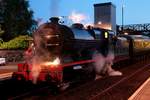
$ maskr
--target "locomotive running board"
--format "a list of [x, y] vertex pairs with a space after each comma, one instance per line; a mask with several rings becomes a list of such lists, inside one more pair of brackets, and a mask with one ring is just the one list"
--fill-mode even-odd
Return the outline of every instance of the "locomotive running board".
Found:
[[65, 67], [70, 66], [79, 65], [83, 64], [96, 62], [94, 61], [96, 60], [80, 60], [82, 61], [78, 61], [74, 62], [61, 65], [61, 67]]

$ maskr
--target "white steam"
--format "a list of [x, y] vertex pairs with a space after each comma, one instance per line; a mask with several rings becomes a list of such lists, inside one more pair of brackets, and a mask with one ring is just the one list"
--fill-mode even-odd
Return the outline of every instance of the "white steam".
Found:
[[32, 61], [32, 65], [31, 74], [33, 78], [33, 83], [36, 84], [38, 78], [41, 71], [41, 65], [40, 67], [41, 61], [41, 59], [35, 55]]
[[105, 59], [103, 55], [97, 52], [97, 54], [96, 52], [93, 56], [93, 60], [96, 62], [94, 63], [95, 69], [97, 74], [102, 72], [103, 68], [104, 70]]
[[95, 54], [93, 56], [93, 60], [95, 60], [95, 63], [94, 63], [96, 74], [101, 75], [102, 73], [102, 75], [106, 74], [110, 76], [115, 76], [122, 75], [122, 73], [118, 71], [116, 71], [113, 69], [112, 68], [114, 58], [114, 54], [111, 52], [110, 51], [106, 57], [105, 57], [100, 53], [99, 52], [95, 52]]
[[32, 64], [31, 74], [33, 78], [33, 83], [36, 83], [38, 78], [41, 71], [41, 64], [47, 60], [47, 61], [50, 60], [50, 54], [44, 46], [43, 43], [44, 45], [44, 41], [41, 36], [41, 35], [43, 31], [44, 30], [40, 30], [36, 31], [33, 35], [34, 39], [34, 46], [32, 46], [32, 52], [34, 52], [34, 54], [32, 54], [32, 58], [29, 59], [31, 64]]
[[77, 11], [72, 11], [68, 18], [70, 19], [72, 23], [80, 23], [84, 25], [84, 28], [87, 28], [89, 26], [93, 26], [95, 25], [91, 22], [91, 18], [87, 15], [82, 13], [75, 12]]
[[69, 17], [70, 21], [71, 19], [73, 23], [81, 23], [82, 21], [86, 20], [87, 16], [83, 14], [75, 12], [76, 11], [72, 11], [71, 15]]

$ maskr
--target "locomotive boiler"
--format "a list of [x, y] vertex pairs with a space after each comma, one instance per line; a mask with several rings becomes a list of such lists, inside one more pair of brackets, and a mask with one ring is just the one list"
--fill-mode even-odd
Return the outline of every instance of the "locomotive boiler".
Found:
[[[71, 55], [72, 57], [72, 59], [76, 59], [79, 56], [83, 57], [84, 54], [92, 49], [97, 49], [97, 50], [101, 48], [108, 47], [109, 34], [107, 30], [101, 29], [101, 30], [97, 28], [98, 29], [90, 27], [89, 27], [86, 29], [84, 29], [84, 27], [82, 24], [78, 23], [74, 24], [70, 27], [68, 27], [64, 25], [60, 25], [58, 22], [59, 19], [57, 18], [51, 18], [51, 23], [46, 23], [40, 26], [36, 32], [35, 33], [34, 40], [37, 40], [40, 41], [38, 45], [43, 48], [47, 49], [47, 53], [48, 52], [52, 55], [49, 57], [56, 56], [61, 58], [67, 55]], [[108, 50], [104, 50], [102, 51], [107, 51]], [[36, 41], [34, 42], [38, 43]], [[38, 52], [40, 52], [39, 50]], [[102, 52], [104, 53], [106, 52]], [[89, 54], [88, 52], [87, 54]], [[36, 39], [37, 38], [39, 39]], [[103, 46], [105, 47], [102, 47]], [[76, 57], [73, 57], [74, 56]]]

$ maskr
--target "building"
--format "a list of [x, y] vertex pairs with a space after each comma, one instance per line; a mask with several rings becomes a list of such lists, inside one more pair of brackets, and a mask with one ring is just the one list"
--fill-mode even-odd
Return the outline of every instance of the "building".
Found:
[[95, 26], [106, 29], [113, 30], [115, 33], [116, 31], [116, 6], [114, 5], [110, 2], [106, 3], [94, 4], [94, 22]]

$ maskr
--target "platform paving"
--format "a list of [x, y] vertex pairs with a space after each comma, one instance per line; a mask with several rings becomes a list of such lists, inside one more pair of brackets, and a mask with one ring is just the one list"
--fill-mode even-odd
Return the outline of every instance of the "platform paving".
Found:
[[11, 64], [1, 65], [0, 68], [0, 74], [12, 72], [17, 71], [17, 63], [15, 64]]
[[150, 100], [150, 76], [136, 91], [135, 92], [128, 100]]

